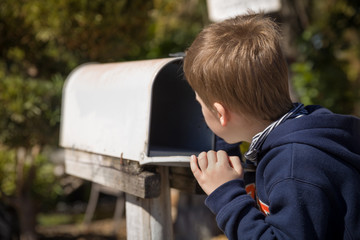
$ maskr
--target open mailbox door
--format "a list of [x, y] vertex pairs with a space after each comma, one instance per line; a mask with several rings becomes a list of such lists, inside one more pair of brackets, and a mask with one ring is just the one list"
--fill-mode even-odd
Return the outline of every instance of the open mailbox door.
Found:
[[137, 161], [141, 164], [156, 164], [181, 166], [188, 163], [190, 155], [213, 149], [214, 141], [214, 135], [206, 125], [202, 115], [200, 106], [195, 99], [195, 94], [184, 78], [182, 68], [182, 58], [166, 58], [162, 59], [100, 64], [85, 64], [74, 70], [67, 79], [63, 89], [62, 115], [61, 121], [60, 144], [68, 152], [84, 152], [104, 156]]

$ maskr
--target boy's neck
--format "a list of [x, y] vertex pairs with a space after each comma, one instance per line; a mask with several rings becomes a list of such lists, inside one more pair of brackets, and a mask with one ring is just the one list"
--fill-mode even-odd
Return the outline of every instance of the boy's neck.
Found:
[[252, 140], [255, 135], [265, 130], [272, 122], [270, 121], [265, 121], [263, 120], [261, 121], [254, 119], [252, 123], [251, 127], [249, 127], [249, 129], [248, 133], [249, 133], [248, 137], [248, 141], [250, 144]]
[[233, 141], [231, 142], [238, 142], [245, 141], [251, 143], [252, 140], [255, 135], [263, 131], [268, 126], [272, 123], [272, 121], [268, 121], [262, 120], [252, 116], [239, 114], [233, 112], [232, 114], [232, 118], [231, 123], [229, 121], [229, 125], [231, 129], [229, 131], [229, 136], [233, 136]]

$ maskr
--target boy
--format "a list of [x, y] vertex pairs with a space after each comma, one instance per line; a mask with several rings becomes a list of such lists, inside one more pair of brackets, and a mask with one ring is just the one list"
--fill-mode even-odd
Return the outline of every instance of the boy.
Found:
[[199, 184], [208, 196], [205, 203], [216, 215], [218, 225], [230, 239], [360, 239], [360, 120], [354, 117], [338, 115], [318, 106], [304, 106], [298, 103], [292, 104], [289, 95], [287, 66], [280, 47], [278, 26], [263, 14], [250, 14], [210, 25], [200, 33], [187, 51], [184, 60], [184, 72], [189, 83], [196, 93], [196, 97], [201, 106], [206, 123], [214, 133], [229, 143], [244, 141], [251, 142], [249, 151], [244, 155], [248, 162], [256, 166], [256, 201], [246, 193], [243, 178], [244, 171], [238, 157], [230, 157], [223, 151], [212, 151], [191, 157], [191, 169]]

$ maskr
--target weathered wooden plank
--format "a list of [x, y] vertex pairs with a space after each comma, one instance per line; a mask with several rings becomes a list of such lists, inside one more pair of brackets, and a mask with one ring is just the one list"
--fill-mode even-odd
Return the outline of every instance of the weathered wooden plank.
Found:
[[119, 158], [102, 155], [88, 152], [81, 151], [70, 149], [65, 149], [65, 161], [69, 160], [86, 163], [88, 164], [99, 165], [104, 167], [108, 167], [134, 174], [142, 172], [144, 169], [144, 167], [140, 166], [139, 162], [135, 161], [133, 161], [122, 158], [122, 156], [119, 156]]
[[127, 160], [108, 157], [104, 157], [100, 155], [93, 154], [71, 150], [67, 150], [65, 154], [65, 158], [66, 172], [69, 174], [118, 190], [143, 198], [152, 198], [160, 196], [160, 175], [155, 172], [145, 170], [132, 163], [134, 161], [125, 161]]
[[[110, 187], [120, 190], [125, 188], [117, 182], [113, 183], [114, 179], [124, 177], [120, 176], [114, 177], [114, 175], [118, 175], [118, 171], [122, 173], [129, 174], [129, 178], [133, 175], [137, 175], [145, 171], [146, 172], [154, 173], [157, 166], [140, 166], [138, 162], [125, 159], [106, 156], [80, 151], [65, 149], [65, 159], [67, 171], [70, 174], [76, 176]], [[191, 172], [189, 166], [181, 167], [176, 167], [170, 166], [169, 171], [170, 187], [189, 193], [202, 194], [204, 193], [197, 183]], [[114, 169], [106, 171], [108, 175], [101, 176], [105, 179], [101, 179], [96, 169], [100, 167]], [[125, 178], [129, 187], [133, 186], [137, 181], [131, 179], [130, 182]], [[158, 182], [149, 181], [148, 184], [157, 184]], [[155, 193], [148, 193], [148, 197], [154, 196]], [[133, 187], [138, 188], [138, 184]]]
[[145, 199], [139, 198], [129, 194], [126, 194], [126, 210], [127, 240], [173, 240], [173, 235], [170, 200], [170, 189], [168, 175], [168, 167], [158, 167], [159, 173], [161, 176], [161, 194], [158, 198]]

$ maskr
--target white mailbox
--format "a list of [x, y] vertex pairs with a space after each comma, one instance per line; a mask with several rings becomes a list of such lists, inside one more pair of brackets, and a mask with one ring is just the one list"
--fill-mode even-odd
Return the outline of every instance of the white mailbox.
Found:
[[82, 65], [73, 71], [65, 82], [63, 93], [60, 145], [66, 149], [106, 156], [137, 161], [142, 164], [182, 165], [189, 162], [189, 155], [213, 149], [214, 136], [204, 121], [199, 104], [195, 100], [194, 93], [184, 78], [182, 68], [182, 58], [166, 58], [164, 59], [148, 60], [100, 64], [95, 63]]

